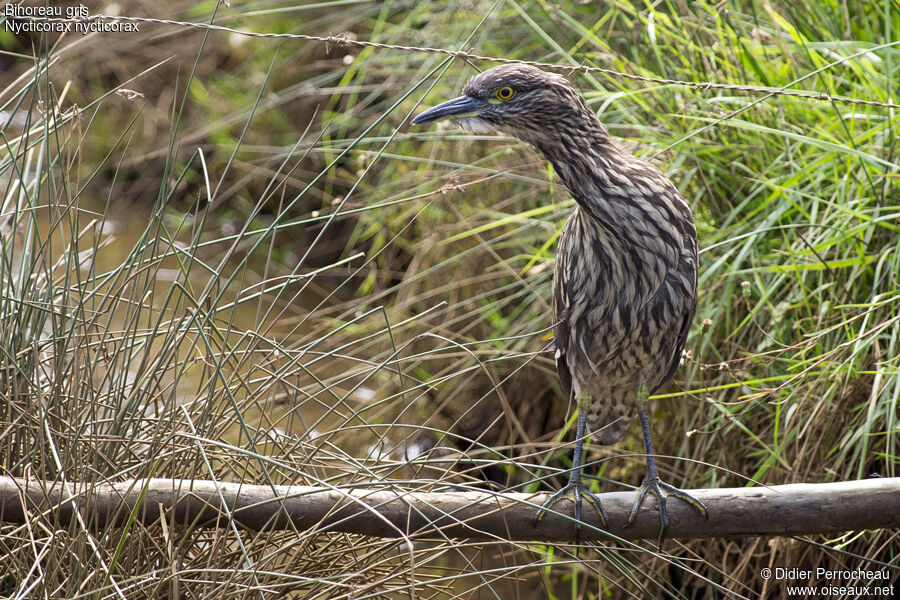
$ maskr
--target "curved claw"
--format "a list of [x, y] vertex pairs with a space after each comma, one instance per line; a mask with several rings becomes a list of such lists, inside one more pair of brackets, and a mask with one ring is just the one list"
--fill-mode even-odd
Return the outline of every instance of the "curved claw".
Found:
[[657, 477], [645, 478], [634, 503], [629, 517], [625, 526], [631, 525], [636, 517], [648, 493], [652, 493], [656, 497], [659, 508], [660, 520], [661, 524], [658, 545], [661, 550], [665, 538], [666, 530], [669, 524], [666, 506], [666, 499], [670, 496], [681, 499], [697, 509], [704, 518], [708, 518], [707, 507], [699, 500], [689, 494], [662, 481]]
[[582, 526], [582, 498], [586, 499], [595, 509], [599, 515], [604, 528], [608, 528], [608, 521], [606, 513], [597, 497], [592, 493], [579, 481], [570, 481], [567, 485], [556, 492], [537, 510], [532, 522], [535, 527], [555, 504], [564, 499], [572, 501], [575, 506], [576, 532], [576, 543], [580, 542], [580, 534]]

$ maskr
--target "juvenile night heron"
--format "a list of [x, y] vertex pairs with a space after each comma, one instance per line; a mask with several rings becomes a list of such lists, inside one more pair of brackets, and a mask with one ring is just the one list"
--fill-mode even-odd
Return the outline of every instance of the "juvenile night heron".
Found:
[[595, 507], [605, 527], [607, 516], [597, 497], [585, 488], [581, 475], [582, 456], [586, 427], [595, 441], [605, 445], [619, 441], [637, 412], [640, 418], [647, 458], [647, 472], [627, 522], [632, 523], [648, 493], [657, 497], [661, 522], [659, 542], [661, 547], [668, 522], [665, 498], [670, 495], [686, 501], [706, 516], [706, 507], [692, 496], [660, 480], [655, 463], [647, 409], [647, 398], [671, 378], [678, 365], [696, 307], [697, 273], [697, 237], [690, 210], [674, 186], [659, 170], [616, 145], [579, 93], [563, 77], [526, 65], [501, 65], [474, 76], [464, 86], [463, 95], [425, 111], [411, 122], [419, 125], [450, 117], [462, 129], [474, 132], [502, 131], [536, 147], [550, 162], [577, 203], [559, 239], [553, 284], [555, 358], [561, 383], [579, 409], [573, 462], [568, 484], [552, 496], [537, 513], [536, 522], [559, 501], [567, 498], [575, 504], [576, 530], [580, 533], [583, 497]]

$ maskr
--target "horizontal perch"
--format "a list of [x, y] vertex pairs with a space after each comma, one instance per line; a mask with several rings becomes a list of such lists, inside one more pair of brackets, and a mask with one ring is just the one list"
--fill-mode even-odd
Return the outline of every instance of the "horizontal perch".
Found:
[[[143, 523], [152, 523], [163, 514], [168, 521], [206, 527], [225, 526], [229, 518], [250, 529], [316, 529], [386, 537], [496, 539], [562, 543], [575, 539], [571, 502], [561, 501], [536, 527], [531, 523], [537, 507], [547, 498], [546, 494], [496, 493], [470, 491], [410, 492], [370, 483], [367, 488], [341, 489], [300, 486], [270, 486], [181, 479], [150, 479], [111, 484], [67, 484], [0, 476], [0, 521], [24, 523], [42, 517], [56, 523], [70, 523], [77, 509], [87, 527], [98, 529], [127, 522], [132, 514]], [[709, 520], [704, 520], [696, 511], [674, 497], [668, 503], [670, 521], [668, 538], [829, 534], [854, 530], [900, 527], [900, 478], [879, 478], [847, 482], [688, 490], [709, 507]], [[598, 494], [609, 516], [609, 534], [626, 539], [657, 539], [659, 523], [656, 501], [650, 497], [633, 525], [624, 527], [635, 495], [633, 491]], [[586, 521], [581, 536], [584, 541], [608, 539], [594, 510], [585, 505]]]

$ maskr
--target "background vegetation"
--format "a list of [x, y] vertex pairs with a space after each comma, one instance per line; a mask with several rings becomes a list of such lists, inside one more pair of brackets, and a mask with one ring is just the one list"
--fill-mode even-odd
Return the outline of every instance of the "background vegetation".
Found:
[[[896, 140], [900, 7], [892, 0], [556, 3], [537, 1], [250, 2], [86, 3], [91, 12], [215, 24], [244, 32], [342, 37], [391, 45], [387, 48], [270, 37], [143, 21], [137, 33], [51, 36], [0, 34], [1, 209], [0, 214], [0, 452], [3, 474], [91, 484], [151, 476], [353, 487], [388, 481], [398, 489], [550, 489], [568, 464], [570, 413], [549, 357], [549, 294], [555, 243], [572, 203], [540, 156], [513, 140], [407, 127], [410, 114], [454, 95], [475, 69], [492, 67], [398, 46], [430, 47], [562, 65], [614, 136], [666, 172], [693, 206], [702, 247], [699, 314], [674, 384], [654, 405], [654, 433], [664, 479], [689, 489], [898, 476], [900, 206]], [[761, 567], [887, 569], [896, 580], [900, 548], [896, 531], [858, 532], [835, 538], [669, 541], [661, 554], [647, 544], [604, 543], [581, 550], [527, 544], [383, 541], [317, 530], [274, 534], [202, 530], [167, 522], [92, 532], [85, 522], [57, 525], [50, 514], [36, 514], [30, 524], [0, 526], [0, 594], [12, 597], [320, 598], [767, 597], [783, 594], [782, 583], [759, 578]], [[645, 466], [638, 434], [611, 448], [589, 447], [589, 471], [602, 491], [639, 483]], [[598, 67], [653, 79], [639, 81], [578, 66]], [[783, 95], [782, 90], [811, 92], [840, 100]]]

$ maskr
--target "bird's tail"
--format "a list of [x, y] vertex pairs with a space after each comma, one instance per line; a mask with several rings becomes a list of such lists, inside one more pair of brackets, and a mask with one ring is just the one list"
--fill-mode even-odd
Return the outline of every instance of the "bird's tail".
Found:
[[596, 443], [603, 445], [610, 445], [618, 442], [627, 430], [636, 415], [635, 409], [624, 403], [610, 404], [604, 404], [595, 400], [588, 411], [587, 423], [591, 439]]

